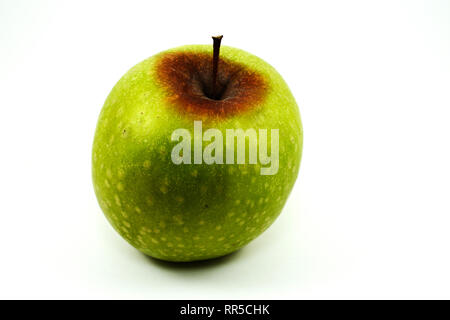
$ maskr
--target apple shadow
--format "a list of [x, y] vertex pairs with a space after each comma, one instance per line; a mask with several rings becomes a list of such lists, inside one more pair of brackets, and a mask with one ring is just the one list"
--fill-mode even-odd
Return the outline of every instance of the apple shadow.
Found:
[[232, 262], [237, 259], [242, 254], [242, 249], [233, 252], [228, 254], [224, 256], [210, 259], [206, 260], [195, 261], [189, 262], [174, 262], [162, 260], [143, 254], [142, 255], [152, 264], [162, 269], [171, 270], [188, 270], [192, 271], [199, 270], [208, 269], [228, 264]]

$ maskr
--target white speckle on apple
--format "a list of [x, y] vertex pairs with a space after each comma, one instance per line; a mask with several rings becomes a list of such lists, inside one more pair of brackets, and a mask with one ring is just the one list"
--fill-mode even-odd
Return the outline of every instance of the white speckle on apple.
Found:
[[184, 223], [181, 216], [179, 215], [175, 215], [173, 218], [173, 219], [176, 223], [181, 225], [182, 224]]
[[165, 194], [169, 191], [168, 190], [167, 186], [163, 185], [160, 187], [160, 191], [164, 194]]
[[143, 227], [142, 229], [141, 227], [140, 234], [144, 235], [148, 234], [152, 232], [151, 229], [147, 228], [148, 227]]
[[184, 198], [179, 196], [176, 197], [177, 202], [182, 203], [184, 202]]
[[116, 193], [114, 196], [115, 202], [117, 205], [117, 206], [121, 207], [121, 202], [119, 197]]

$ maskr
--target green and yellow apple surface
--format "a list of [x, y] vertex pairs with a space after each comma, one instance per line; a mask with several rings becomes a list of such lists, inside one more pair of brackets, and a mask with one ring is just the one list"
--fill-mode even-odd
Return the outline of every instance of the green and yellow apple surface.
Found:
[[[226, 46], [221, 48], [215, 97], [211, 96], [213, 48], [206, 45], [190, 45], [176, 48], [160, 53], [136, 65], [123, 76], [109, 94], [99, 117], [93, 147], [93, 179], [95, 192], [102, 210], [114, 229], [135, 248], [152, 257], [169, 261], [189, 261], [209, 259], [226, 255], [246, 245], [270, 226], [280, 213], [297, 178], [302, 150], [302, 126], [297, 105], [287, 85], [275, 69], [261, 59], [242, 50]], [[232, 164], [226, 159], [221, 163], [208, 164], [202, 159], [195, 161], [194, 121], [201, 123], [203, 135], [210, 128], [220, 130], [225, 138], [227, 129], [254, 129], [258, 134], [260, 129], [267, 129], [267, 153], [279, 151], [279, 165], [250, 161], [250, 140], [245, 145], [246, 161]], [[190, 163], [173, 163], [172, 152], [179, 141], [174, 141], [172, 134], [181, 127], [191, 132], [192, 148], [182, 150], [179, 157], [186, 157], [186, 150], [191, 152]], [[278, 129], [277, 147], [269, 136], [272, 129]], [[270, 166], [278, 165], [270, 174], [262, 174], [262, 169]], [[225, 159], [227, 141], [220, 145]], [[260, 151], [263, 136], [259, 134], [257, 144]], [[205, 140], [202, 145], [204, 150], [210, 143]]]

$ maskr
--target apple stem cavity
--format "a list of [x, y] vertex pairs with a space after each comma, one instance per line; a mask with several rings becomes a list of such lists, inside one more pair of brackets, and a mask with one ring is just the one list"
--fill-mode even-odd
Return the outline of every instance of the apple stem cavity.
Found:
[[221, 36], [214, 36], [212, 37], [213, 41], [213, 65], [211, 93], [211, 98], [217, 100], [220, 98], [217, 95], [217, 78], [218, 68], [220, 49], [221, 41], [223, 37], [223, 35], [219, 35]]

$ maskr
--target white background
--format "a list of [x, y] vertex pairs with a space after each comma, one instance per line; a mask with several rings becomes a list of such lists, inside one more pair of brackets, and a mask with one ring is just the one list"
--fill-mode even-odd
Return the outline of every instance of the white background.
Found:
[[[446, 1], [201, 1], [2, 1], [0, 9], [0, 298], [186, 298], [450, 298], [450, 3]], [[241, 48], [265, 59], [282, 74], [297, 99], [304, 124], [304, 155], [297, 183], [281, 216], [267, 232], [235, 255], [211, 262], [180, 265], [157, 262], [140, 254], [117, 235], [106, 221], [96, 201], [91, 182], [91, 149], [97, 117], [107, 95], [117, 80], [133, 65], [160, 51], [183, 44], [211, 43], [210, 35], [224, 33], [223, 44]]]

